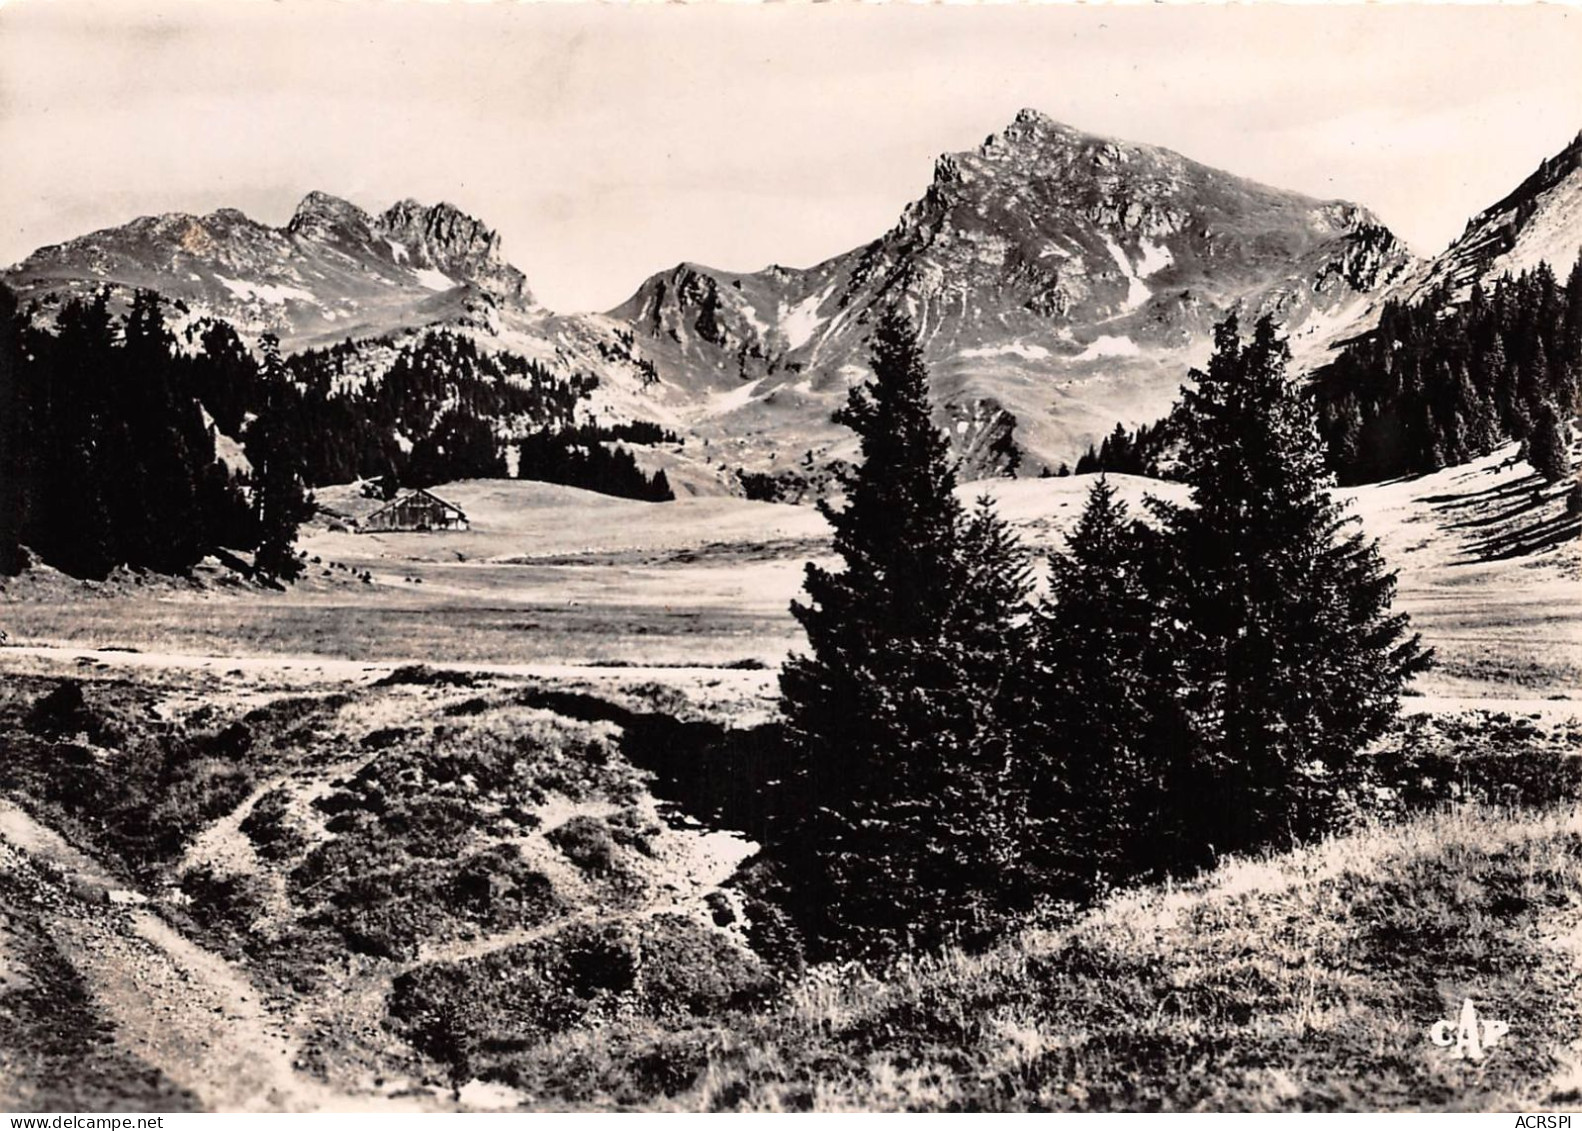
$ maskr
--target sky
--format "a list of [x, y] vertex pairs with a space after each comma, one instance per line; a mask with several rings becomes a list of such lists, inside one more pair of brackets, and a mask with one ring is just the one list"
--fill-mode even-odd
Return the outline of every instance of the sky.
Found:
[[1420, 253], [1433, 254], [1582, 128], [1582, 6], [885, 4], [628, 4], [389, 0], [0, 0], [0, 263], [18, 262], [34, 248], [152, 213], [237, 207], [264, 223], [285, 224], [302, 195], [319, 188], [378, 212], [400, 198], [451, 202], [495, 228], [541, 301], [558, 310], [610, 309], [649, 275], [686, 259], [733, 271], [812, 264], [878, 237], [927, 186], [938, 154], [973, 148], [1028, 106], [1089, 132], [1167, 146], [1200, 161], [1281, 187], [1364, 203]]

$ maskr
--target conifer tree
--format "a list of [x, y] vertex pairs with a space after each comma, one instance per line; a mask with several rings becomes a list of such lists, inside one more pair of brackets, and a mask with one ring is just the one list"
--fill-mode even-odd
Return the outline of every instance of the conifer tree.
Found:
[[115, 510], [121, 559], [168, 573], [184, 572], [201, 559], [209, 546], [197, 484], [203, 468], [214, 462], [214, 447], [196, 402], [176, 387], [175, 340], [165, 323], [161, 297], [153, 291], [137, 290], [124, 323], [117, 374], [106, 374], [112, 408], [107, 414], [107, 437], [119, 442], [119, 450], [107, 461], [111, 482], [106, 485], [107, 497], [118, 485], [122, 502]]
[[[1044, 785], [1026, 768], [1028, 678], [1033, 645], [1032, 570], [1026, 549], [986, 495], [978, 499], [962, 530], [960, 556], [962, 572], [959, 606], [955, 609], [955, 664], [974, 717], [966, 748], [971, 755], [946, 770], [967, 797], [963, 812], [982, 814], [981, 826], [962, 830], [958, 846], [968, 867], [987, 869], [963, 881], [963, 896], [980, 904], [968, 916], [987, 931], [1012, 902], [1026, 903], [1022, 868], [1028, 848], [1026, 823], [1031, 796]], [[991, 872], [996, 877], [993, 883], [983, 882]]]
[[873, 383], [855, 389], [837, 418], [861, 438], [862, 465], [844, 475], [845, 506], [822, 505], [843, 570], [807, 566], [806, 601], [793, 603], [793, 613], [806, 631], [810, 652], [787, 661], [780, 678], [787, 734], [809, 809], [782, 838], [781, 850], [791, 855], [794, 897], [815, 950], [872, 953], [989, 933], [1008, 878], [994, 783], [1004, 775], [1011, 744], [1007, 737], [1018, 617], [1025, 619], [1024, 586], [1011, 537], [993, 515], [982, 510], [969, 522], [953, 493], [956, 482], [945, 439], [931, 422], [926, 370], [909, 321], [893, 310], [880, 318], [873, 341]]
[[278, 341], [270, 334], [261, 341], [264, 406], [246, 431], [246, 452], [253, 469], [253, 505], [257, 517], [258, 541], [254, 565], [261, 577], [270, 581], [293, 581], [301, 574], [303, 567], [293, 551], [299, 525], [312, 515], [314, 508], [304, 486], [301, 458], [292, 441], [288, 416], [282, 405], [285, 384], [289, 378], [279, 354]]
[[1569, 473], [1570, 465], [1566, 433], [1557, 409], [1550, 401], [1544, 401], [1538, 405], [1534, 413], [1533, 426], [1523, 446], [1523, 454], [1534, 469], [1547, 483], [1559, 482]]
[[55, 339], [44, 345], [42, 363], [34, 368], [35, 397], [49, 450], [40, 461], [36, 483], [36, 502], [29, 538], [45, 560], [75, 577], [102, 578], [122, 559], [115, 541], [114, 519], [104, 487], [114, 476], [104, 463], [108, 446], [100, 442], [107, 415], [105, 377], [115, 372], [113, 321], [108, 308], [108, 291], [100, 291], [92, 300], [69, 299], [57, 317]]
[[1166, 862], [1169, 848], [1164, 805], [1182, 735], [1168, 632], [1158, 610], [1156, 567], [1160, 551], [1157, 535], [1133, 520], [1111, 484], [1102, 477], [1092, 487], [1066, 550], [1051, 556], [1048, 594], [1039, 607], [1033, 698], [1037, 705], [1031, 770], [1044, 787], [1036, 791], [1030, 825], [1032, 870], [1045, 891], [1086, 896], [1098, 886], [1149, 871]]
[[1183, 469], [1193, 492], [1193, 506], [1153, 503], [1167, 538], [1170, 614], [1181, 626], [1181, 657], [1190, 680], [1185, 699], [1194, 727], [1192, 793], [1179, 799], [1191, 840], [1223, 853], [1309, 835], [1326, 827], [1360, 769], [1358, 753], [1394, 719], [1404, 682], [1428, 662], [1417, 636], [1408, 636], [1406, 617], [1390, 613], [1395, 578], [1331, 496], [1312, 408], [1285, 370], [1290, 352], [1268, 317], [1244, 344], [1233, 316], [1216, 328], [1214, 357], [1183, 395]]
[[0, 576], [13, 575], [21, 569], [20, 541], [25, 518], [27, 486], [30, 480], [26, 458], [23, 454], [21, 426], [24, 402], [21, 393], [21, 368], [23, 330], [15, 294], [0, 281]]
[[1569, 274], [1566, 286], [1566, 303], [1564, 319], [1564, 337], [1567, 353], [1572, 361], [1582, 361], [1582, 255], [1580, 253]]

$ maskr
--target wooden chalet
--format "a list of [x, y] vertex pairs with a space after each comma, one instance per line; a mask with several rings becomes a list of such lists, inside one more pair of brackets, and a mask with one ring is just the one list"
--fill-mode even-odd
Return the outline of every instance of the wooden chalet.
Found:
[[362, 519], [358, 527], [361, 532], [425, 532], [437, 530], [464, 530], [470, 528], [467, 516], [460, 508], [443, 500], [426, 490], [418, 489], [404, 493]]

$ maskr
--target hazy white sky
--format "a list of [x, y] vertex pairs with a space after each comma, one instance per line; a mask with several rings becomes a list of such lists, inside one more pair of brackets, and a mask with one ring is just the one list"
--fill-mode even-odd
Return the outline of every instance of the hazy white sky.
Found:
[[542, 301], [559, 309], [605, 309], [624, 299], [646, 275], [686, 258], [731, 270], [812, 263], [878, 236], [927, 185], [936, 154], [973, 147], [1027, 105], [1088, 131], [1166, 145], [1196, 159], [1287, 188], [1361, 201], [1422, 252], [1439, 251], [1466, 222], [1582, 131], [1582, 8], [1433, 6], [1169, 7], [520, 4], [350, 0], [0, 1], [0, 264], [19, 260], [35, 247], [154, 212], [238, 207], [264, 222], [282, 224], [308, 189], [322, 188], [377, 212], [400, 197], [451, 201], [495, 227]]

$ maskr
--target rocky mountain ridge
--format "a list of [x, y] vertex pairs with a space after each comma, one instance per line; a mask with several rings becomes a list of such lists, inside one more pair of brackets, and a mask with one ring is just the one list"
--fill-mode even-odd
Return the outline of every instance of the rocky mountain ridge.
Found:
[[37, 297], [46, 307], [67, 294], [99, 289], [148, 287], [251, 332], [275, 332], [290, 345], [344, 337], [411, 320], [401, 312], [424, 312], [485, 302], [527, 312], [535, 306], [524, 276], [504, 259], [498, 234], [447, 203], [427, 206], [406, 199], [375, 218], [346, 200], [316, 191], [306, 195], [285, 227], [269, 227], [232, 208], [205, 214], [171, 213], [149, 216], [39, 250], [6, 272], [6, 279], [24, 300]]
[[1271, 188], [1203, 166], [1168, 150], [1092, 136], [1026, 109], [975, 150], [940, 157], [930, 186], [881, 238], [811, 268], [732, 274], [689, 263], [650, 278], [610, 316], [629, 323], [662, 375], [683, 374], [707, 405], [698, 427], [748, 449], [761, 466], [780, 458], [788, 434], [843, 456], [849, 447], [840, 431], [824, 423], [851, 383], [865, 374], [867, 325], [874, 310], [899, 301], [911, 311], [923, 337], [943, 418], [959, 427], [962, 405], [992, 405], [1015, 420], [1016, 440], [1032, 467], [1053, 465], [1119, 420], [1150, 421], [1166, 410], [1188, 366], [1206, 357], [1211, 326], [1229, 310], [1279, 313], [1301, 348], [1319, 349], [1376, 293], [1411, 272], [1416, 259], [1369, 211], [1349, 202], [1319, 200]]
[[1519, 274], [1545, 262], [1562, 277], [1582, 251], [1582, 131], [1569, 145], [1547, 160], [1506, 197], [1470, 219], [1463, 233], [1415, 279], [1410, 296], [1417, 299], [1441, 287], [1448, 287], [1456, 299], [1464, 299], [1475, 281], [1486, 284], [1504, 273]]
[[[191, 318], [221, 317], [248, 334], [275, 332], [292, 351], [350, 339], [409, 338], [429, 327], [446, 327], [565, 372], [599, 376], [593, 408], [606, 419], [651, 419], [693, 437], [711, 474], [730, 481], [736, 470], [800, 476], [854, 454], [851, 436], [828, 417], [866, 372], [868, 328], [876, 311], [898, 302], [914, 315], [930, 365], [940, 424], [950, 432], [968, 475], [1027, 474], [1068, 461], [1118, 422], [1138, 424], [1162, 417], [1189, 368], [1206, 360], [1213, 325], [1227, 313], [1276, 314], [1286, 326], [1300, 368], [1322, 364], [1334, 343], [1370, 329], [1385, 301], [1537, 263], [1569, 264], [1582, 238], [1582, 138], [1550, 160], [1507, 198], [1479, 215], [1444, 255], [1421, 262], [1366, 208], [1260, 185], [1158, 147], [1093, 136], [1026, 109], [975, 149], [940, 156], [929, 185], [879, 238], [813, 266], [733, 273], [687, 262], [647, 279], [625, 303], [604, 315], [559, 315], [537, 306], [523, 274], [506, 259], [498, 233], [450, 205], [401, 201], [377, 216], [326, 192], [309, 193], [283, 228], [262, 225], [235, 210], [147, 217], [36, 252], [3, 278], [44, 316], [69, 294], [150, 286], [183, 305]], [[374, 381], [390, 347], [370, 345], [366, 379]]]

